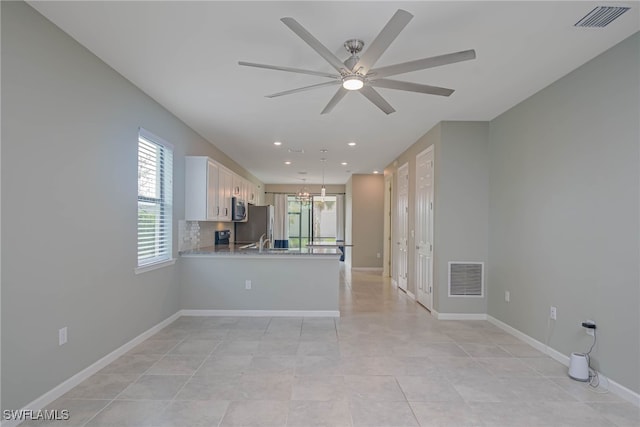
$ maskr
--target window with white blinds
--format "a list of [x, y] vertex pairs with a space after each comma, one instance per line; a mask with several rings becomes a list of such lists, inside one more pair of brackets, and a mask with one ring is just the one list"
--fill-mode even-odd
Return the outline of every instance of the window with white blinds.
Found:
[[169, 144], [144, 129], [140, 129], [138, 143], [138, 210], [137, 233], [137, 267], [143, 267], [171, 260], [172, 256], [172, 195], [173, 147]]

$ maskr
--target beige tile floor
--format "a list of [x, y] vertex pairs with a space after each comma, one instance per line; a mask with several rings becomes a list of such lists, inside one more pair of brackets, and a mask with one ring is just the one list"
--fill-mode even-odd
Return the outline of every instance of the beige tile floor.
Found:
[[375, 273], [343, 273], [341, 283], [341, 318], [292, 318], [182, 317], [51, 404], [50, 409], [69, 409], [71, 420], [57, 424], [35, 423], [25, 425], [88, 426], [146, 426], [169, 427], [228, 426], [362, 426], [371, 427], [396, 426], [640, 426], [640, 409], [611, 394], [597, 394], [566, 376], [565, 367], [485, 321], [439, 321]]

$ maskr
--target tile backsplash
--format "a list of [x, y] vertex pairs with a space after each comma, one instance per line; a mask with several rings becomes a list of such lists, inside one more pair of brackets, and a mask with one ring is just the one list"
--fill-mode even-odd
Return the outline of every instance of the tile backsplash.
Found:
[[215, 231], [221, 229], [231, 229], [233, 234], [233, 224], [202, 221], [192, 221], [178, 220], [178, 227], [179, 251], [193, 250], [214, 245], [215, 235]]

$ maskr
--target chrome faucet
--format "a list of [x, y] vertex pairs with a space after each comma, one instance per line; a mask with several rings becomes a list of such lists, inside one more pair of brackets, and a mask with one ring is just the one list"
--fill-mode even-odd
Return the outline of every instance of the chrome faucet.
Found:
[[266, 233], [264, 234], [262, 234], [260, 238], [258, 248], [259, 246], [259, 252], [262, 252], [265, 247], [267, 247], [267, 243], [271, 244], [270, 243], [270, 239], [265, 239], [266, 235]]

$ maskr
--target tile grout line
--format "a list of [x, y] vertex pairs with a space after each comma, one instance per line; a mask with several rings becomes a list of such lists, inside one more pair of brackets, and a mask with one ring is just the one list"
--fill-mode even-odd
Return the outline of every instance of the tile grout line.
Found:
[[[165, 357], [172, 350], [185, 341], [189, 336], [189, 334], [183, 338], [179, 340], [173, 347], [166, 352], [162, 354], [160, 358], [156, 361], [148, 368], [146, 370], [139, 374], [135, 381], [132, 382], [115, 396], [106, 405], [83, 424], [82, 425], [83, 427], [87, 425], [93, 420], [108, 407], [114, 402], [118, 399], [118, 398], [130, 385], [135, 383], [141, 379], [154, 365]], [[149, 399], [147, 401], [159, 401]], [[167, 403], [167, 407], [170, 403], [170, 399]], [[148, 338], [149, 341], [154, 336]], [[124, 402], [129, 399], [123, 399]], [[162, 410], [166, 410], [166, 406], [165, 408]]]
[[[116, 396], [107, 403], [103, 408], [98, 411], [84, 423], [83, 422], [82, 427], [86, 426], [89, 423], [93, 420], [108, 407], [132, 384], [136, 383], [143, 376], [144, 376], [147, 371], [167, 354], [173, 349], [185, 340], [188, 336], [183, 338], [176, 343], [172, 348], [162, 355], [162, 357], [155, 362], [148, 368], [143, 372], [139, 374], [138, 378], [125, 387], [123, 390], [116, 394]], [[148, 338], [151, 339], [153, 336]], [[153, 335], [155, 336], [157, 334], [157, 333]], [[169, 326], [171, 325], [167, 325], [167, 327]], [[173, 323], [176, 321], [172, 322]], [[149, 339], [145, 340], [146, 341]]]
[[[164, 408], [163, 415], [167, 409], [172, 403], [177, 401], [175, 399], [178, 395], [190, 381], [191, 381], [198, 371], [210, 358], [215, 351], [217, 347], [219, 347], [222, 341], [220, 341], [214, 347], [211, 351], [203, 360], [181, 387], [180, 387], [169, 401], [168, 405]], [[220, 420], [221, 421], [225, 414], [228, 408], [228, 404], [223, 415]]]
[[418, 419], [412, 406], [408, 399], [404, 390], [400, 384], [397, 378], [398, 377], [394, 375], [393, 377], [397, 385], [405, 399], [405, 401], [407, 404], [413, 416], [417, 426], [421, 426], [421, 424]]

